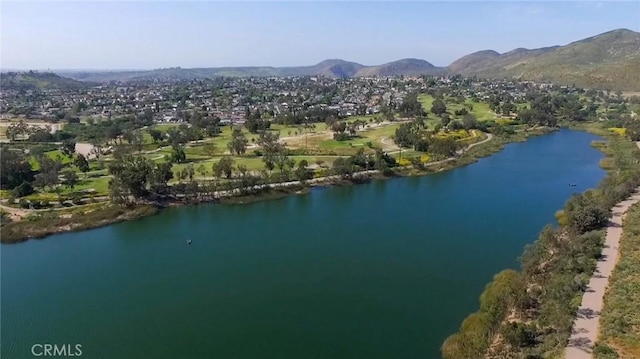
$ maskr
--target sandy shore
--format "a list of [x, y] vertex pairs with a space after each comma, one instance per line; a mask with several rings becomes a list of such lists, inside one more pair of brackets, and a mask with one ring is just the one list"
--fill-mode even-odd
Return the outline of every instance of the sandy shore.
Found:
[[92, 152], [94, 148], [93, 144], [87, 143], [76, 143], [75, 148], [76, 153], [82, 154], [85, 158], [90, 159], [94, 159], [96, 155]]

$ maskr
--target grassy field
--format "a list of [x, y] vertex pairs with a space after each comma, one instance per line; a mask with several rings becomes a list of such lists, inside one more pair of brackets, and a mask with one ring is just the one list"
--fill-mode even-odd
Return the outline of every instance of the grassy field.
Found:
[[[367, 116], [352, 116], [345, 119], [345, 122], [362, 121], [366, 124], [357, 130], [357, 134], [351, 138], [343, 141], [333, 140], [333, 134], [324, 123], [316, 123], [312, 129], [301, 126], [290, 126], [272, 123], [270, 130], [279, 133], [281, 140], [293, 151], [303, 150], [303, 154], [289, 156], [297, 162], [305, 159], [313, 168], [322, 167], [330, 167], [335, 159], [341, 156], [350, 156], [362, 149], [367, 153], [373, 153], [377, 147], [392, 153], [395, 158], [402, 158], [392, 139], [401, 122], [377, 124], [375, 120], [381, 115], [369, 115]], [[202, 166], [205, 170], [205, 177], [212, 178], [212, 165], [229, 153], [227, 145], [231, 140], [232, 126], [221, 126], [221, 133], [213, 137], [189, 143], [185, 146], [186, 162], [173, 165], [172, 170], [174, 174], [193, 164], [195, 171], [194, 178], [199, 179], [203, 177], [197, 170]], [[67, 197], [73, 194], [90, 194], [94, 196], [107, 195], [109, 179], [108, 170], [109, 163], [112, 159], [112, 155], [104, 155], [98, 160], [91, 160], [89, 174], [81, 173], [60, 150], [53, 150], [44, 153], [52, 159], [60, 158], [65, 166], [63, 170], [70, 169], [78, 173], [80, 181], [73, 190], [63, 187], [59, 189], [61, 196]], [[258, 134], [251, 134], [243, 128], [243, 132], [248, 140], [248, 147], [244, 156], [231, 156], [237, 165], [245, 165], [248, 170], [256, 172], [265, 168], [262, 158], [256, 155]], [[172, 155], [173, 149], [166, 144], [154, 144], [147, 130], [142, 129], [145, 144], [140, 155], [157, 163], [167, 161]], [[479, 139], [463, 130], [441, 135], [445, 137], [453, 137], [465, 144]], [[58, 194], [54, 191], [42, 191], [25, 198], [32, 200], [58, 201]], [[154, 124], [152, 128], [165, 132], [180, 126], [180, 124]], [[428, 154], [405, 150], [402, 154], [403, 158], [418, 156], [427, 160], [431, 158]], [[488, 111], [482, 104], [472, 103], [474, 112], [481, 114]], [[426, 109], [430, 108], [433, 98], [422, 95], [421, 100]], [[33, 155], [29, 160], [34, 170], [38, 170], [40, 165]], [[448, 104], [451, 114], [458, 108], [463, 108], [463, 104]], [[206, 154], [205, 147], [208, 143], [214, 145], [213, 155]], [[434, 124], [440, 121], [433, 115], [429, 115], [429, 120]], [[316, 170], [316, 175], [320, 175], [323, 171]], [[171, 182], [178, 181], [176, 174]]]
[[[619, 249], [621, 255], [609, 283], [609, 287], [605, 295], [605, 302], [600, 321], [600, 342], [616, 350], [620, 358], [640, 358], [640, 204], [635, 204], [629, 211], [623, 225], [623, 234]], [[596, 358], [603, 359], [616, 357], [606, 354], [607, 350], [599, 350], [600, 354]]]
[[[461, 118], [461, 116], [456, 116], [455, 111], [465, 108], [480, 121], [495, 119], [496, 117], [495, 113], [491, 111], [487, 103], [475, 101], [467, 98], [463, 103], [456, 103], [453, 98], [447, 96], [444, 100], [447, 108], [447, 112], [451, 117], [453, 119]], [[431, 95], [421, 94], [419, 98], [423, 108], [429, 114], [427, 124], [432, 127], [439, 120], [430, 112], [434, 99]]]
[[[72, 189], [62, 186], [60, 188], [60, 196], [69, 196], [74, 193], [78, 193], [82, 196], [89, 194], [93, 196], [104, 196], [108, 195], [108, 185], [110, 178], [109, 176], [104, 176], [92, 178], [91, 177], [85, 178], [81, 174], [79, 183]], [[58, 194], [54, 191], [45, 191], [41, 192], [37, 192], [23, 198], [33, 201], [35, 200], [48, 201], [54, 202], [58, 200]]]
[[[54, 150], [52, 151], [44, 152], [44, 154], [54, 160], [59, 159], [57, 158], [61, 159], [62, 164], [66, 165], [70, 163], [71, 160], [66, 156], [59, 150]], [[40, 166], [39, 162], [37, 160], [34, 156], [29, 157], [29, 161], [31, 165], [33, 170], [39, 170]]]

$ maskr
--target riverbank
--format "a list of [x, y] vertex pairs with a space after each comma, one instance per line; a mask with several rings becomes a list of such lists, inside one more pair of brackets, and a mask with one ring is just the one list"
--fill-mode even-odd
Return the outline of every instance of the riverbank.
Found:
[[599, 333], [593, 352], [595, 359], [630, 358], [640, 358], [640, 311], [640, 288], [639, 284], [640, 270], [640, 204], [636, 204], [630, 208], [622, 224], [622, 237], [619, 244], [618, 251], [620, 255], [616, 266], [610, 279], [604, 299], [604, 306], [600, 314]]
[[23, 220], [4, 224], [0, 229], [0, 243], [17, 243], [33, 238], [41, 238], [52, 234], [70, 231], [77, 231], [95, 228], [127, 220], [131, 220], [155, 214], [164, 207], [188, 205], [211, 202], [230, 204], [243, 204], [266, 200], [277, 199], [292, 195], [303, 195], [309, 193], [312, 187], [319, 186], [350, 185], [368, 182], [373, 179], [385, 179], [404, 176], [421, 176], [453, 169], [473, 163], [479, 159], [498, 152], [508, 143], [523, 142], [529, 137], [547, 134], [556, 130], [555, 128], [539, 128], [507, 135], [495, 136], [489, 134], [485, 140], [470, 145], [455, 157], [425, 164], [421, 169], [411, 166], [397, 167], [383, 173], [376, 170], [358, 172], [347, 178], [337, 175], [311, 179], [304, 182], [296, 181], [257, 186], [249, 190], [220, 191], [209, 197], [201, 197], [185, 199], [173, 199], [124, 207], [107, 204], [91, 207], [86, 211], [80, 207], [67, 211], [40, 211], [34, 216], [25, 216]]
[[592, 274], [601, 256], [604, 242], [604, 228], [607, 224], [611, 209], [618, 203], [629, 197], [640, 184], [640, 151], [636, 144], [623, 137], [604, 130], [599, 123], [572, 125], [571, 128], [586, 131], [605, 137], [606, 142], [598, 142], [595, 147], [607, 156], [601, 162], [601, 167], [607, 170], [607, 177], [595, 188], [571, 197], [557, 214], [560, 229], [550, 225], [544, 228], [537, 241], [526, 247], [520, 259], [521, 267], [519, 271], [506, 270], [496, 275], [480, 297], [480, 309], [466, 318], [457, 333], [447, 338], [442, 347], [442, 353], [445, 358], [477, 357], [480, 352], [484, 358], [514, 357], [561, 357], [571, 335], [573, 321]]
[[145, 204], [128, 208], [112, 205], [106, 205], [99, 209], [84, 211], [68, 215], [59, 215], [55, 213], [47, 212], [34, 219], [28, 219], [3, 225], [1, 232], [2, 243], [14, 243], [23, 241], [34, 238], [42, 238], [49, 235], [57, 233], [73, 231], [80, 231], [104, 226], [124, 221], [137, 219], [158, 213], [159, 207], [153, 205]]
[[629, 208], [640, 200], [640, 191], [636, 191], [632, 196], [616, 205], [613, 210], [613, 216], [607, 226], [606, 238], [600, 258], [582, 298], [582, 302], [577, 311], [570, 339], [565, 354], [565, 358], [576, 359], [591, 359], [599, 331], [600, 314], [602, 310], [605, 291], [609, 285], [610, 278], [618, 259], [619, 253], [619, 245], [623, 230], [622, 226]]

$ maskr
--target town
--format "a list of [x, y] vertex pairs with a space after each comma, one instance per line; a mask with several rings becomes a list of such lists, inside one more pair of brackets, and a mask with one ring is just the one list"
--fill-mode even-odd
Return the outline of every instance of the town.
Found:
[[605, 359], [640, 358], [640, 39], [637, 2], [469, 2], [461, 4], [432, 1], [360, 2], [216, 2], [11, 2], [1, 3], [2, 52], [0, 71], [0, 200], [1, 346], [5, 357], [62, 355], [113, 358], [414, 358], [469, 359], [530, 358]]
[[[461, 96], [485, 101], [495, 98], [510, 100], [515, 103], [524, 103], [527, 92], [533, 89], [555, 89], [553, 84], [538, 84], [530, 82], [496, 81], [465, 79], [459, 76], [447, 77], [432, 77], [354, 78], [342, 79], [306, 76], [282, 78], [274, 77], [222, 78], [210, 80], [176, 81], [154, 81], [131, 83], [113, 83], [67, 89], [2, 88], [0, 92], [1, 118], [6, 119], [22, 118], [30, 120], [73, 122], [80, 119], [97, 121], [122, 116], [150, 116], [154, 122], [188, 122], [190, 117], [196, 114], [220, 118], [220, 124], [242, 123], [246, 118], [247, 111], [263, 113], [266, 118], [283, 119], [288, 115], [310, 111], [326, 111], [341, 117], [378, 114], [386, 107], [400, 107], [405, 96], [413, 92], [436, 94], [444, 90], [452, 96]], [[555, 86], [572, 92], [567, 86]]]

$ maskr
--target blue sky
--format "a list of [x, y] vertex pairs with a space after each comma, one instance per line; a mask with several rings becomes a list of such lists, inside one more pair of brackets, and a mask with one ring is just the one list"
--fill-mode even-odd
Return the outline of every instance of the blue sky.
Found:
[[520, 47], [532, 48], [564, 44], [618, 28], [640, 31], [640, 1], [548, 2], [516, 1], [505, 2], [469, 1], [413, 1], [373, 2], [361, 1], [215, 2], [211, 1], [185, 2], [172, 1], [102, 2], [77, 1], [73, 2], [0, 2], [0, 67], [19, 69], [145, 69], [166, 67], [269, 66], [311, 65], [328, 58], [339, 58], [368, 65], [373, 65], [409, 57], [425, 59], [439, 66], [445, 66], [465, 54], [486, 49], [504, 52]]

